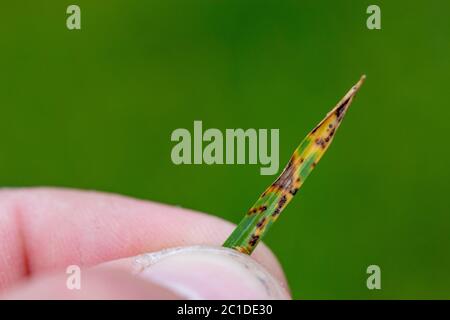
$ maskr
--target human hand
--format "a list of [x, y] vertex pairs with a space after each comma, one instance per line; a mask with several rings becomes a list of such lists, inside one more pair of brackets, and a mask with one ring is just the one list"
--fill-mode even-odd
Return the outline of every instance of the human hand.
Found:
[[[233, 229], [233, 225], [219, 218], [185, 209], [103, 193], [62, 189], [33, 188], [29, 189], [5, 189], [0, 192], [0, 297], [4, 299], [274, 299], [289, 299], [285, 277], [279, 264], [269, 249], [261, 244], [250, 257], [219, 246]], [[81, 290], [68, 290], [66, 268], [71, 265], [81, 266]], [[210, 247], [193, 247], [166, 251], [138, 257], [134, 256], [169, 248], [190, 246], [196, 244]]]

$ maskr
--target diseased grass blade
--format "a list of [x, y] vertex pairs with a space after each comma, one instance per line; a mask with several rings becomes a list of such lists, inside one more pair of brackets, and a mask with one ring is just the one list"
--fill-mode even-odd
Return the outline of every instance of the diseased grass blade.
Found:
[[258, 243], [267, 232], [287, 205], [290, 202], [330, 145], [339, 126], [356, 93], [364, 82], [366, 76], [362, 76], [360, 80], [355, 84], [339, 102], [326, 116], [305, 138], [294, 152], [287, 165], [279, 177], [264, 191], [260, 197], [247, 213], [223, 245], [225, 247], [233, 248], [245, 254], [251, 254]]

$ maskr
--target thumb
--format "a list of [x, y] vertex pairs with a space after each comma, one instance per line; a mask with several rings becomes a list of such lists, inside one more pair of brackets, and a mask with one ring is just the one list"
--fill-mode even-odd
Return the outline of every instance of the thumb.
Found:
[[264, 268], [249, 256], [228, 248], [208, 246], [195, 246], [174, 248], [107, 263], [104, 265], [115, 266], [130, 271], [143, 280], [158, 285], [171, 291], [175, 294], [187, 299], [291, 299], [287, 289]]
[[102, 299], [106, 300], [117, 299], [123, 300], [128, 299], [162, 299], [166, 300], [173, 299], [182, 299], [182, 297], [165, 288], [150, 282], [145, 282], [126, 272], [112, 268], [104, 268], [81, 270], [80, 275], [80, 284], [78, 288], [73, 288], [67, 284], [68, 280], [67, 274], [60, 273], [56, 274], [36, 276], [23, 282], [8, 290], [4, 294], [0, 296], [0, 300], [4, 299], [13, 300], [79, 300]]
[[67, 274], [60, 274], [34, 277], [6, 293], [1, 299], [225, 299], [290, 299], [289, 294], [282, 284], [277, 280], [265, 269], [253, 259], [234, 250], [220, 247], [196, 246], [169, 249], [134, 257], [107, 262], [93, 268], [80, 271], [80, 290], [71, 290], [67, 285]]

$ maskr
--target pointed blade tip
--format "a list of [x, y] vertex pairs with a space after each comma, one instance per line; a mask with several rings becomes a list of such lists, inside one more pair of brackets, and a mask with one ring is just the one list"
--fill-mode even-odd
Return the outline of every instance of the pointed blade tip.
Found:
[[366, 76], [364, 73], [360, 78], [359, 80], [354, 87], [355, 91], [357, 91], [362, 85], [365, 81], [366, 80]]
[[343, 99], [344, 100], [348, 98], [353, 98], [359, 90], [360, 88], [363, 84], [366, 78], [366, 76], [367, 75], [363, 74], [355, 85], [351, 88]]

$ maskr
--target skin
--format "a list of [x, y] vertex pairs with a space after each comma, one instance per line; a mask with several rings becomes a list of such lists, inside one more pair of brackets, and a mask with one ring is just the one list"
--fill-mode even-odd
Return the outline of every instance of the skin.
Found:
[[[67, 266], [75, 264], [82, 268], [171, 247], [202, 244], [213, 245], [220, 245], [235, 226], [219, 218], [198, 212], [112, 194], [64, 189], [40, 188], [0, 190], [0, 297], [5, 298], [36, 298], [38, 293], [40, 298], [73, 298], [73, 294], [80, 294], [74, 298], [138, 298], [145, 292], [145, 298], [180, 298], [175, 294], [154, 283], [145, 283], [120, 270], [108, 270], [94, 269], [86, 272], [89, 279], [89, 288], [81, 293], [74, 293], [62, 288], [61, 283], [65, 283]], [[264, 245], [260, 245], [251, 256], [275, 277], [286, 288], [286, 280], [279, 263], [270, 250]]]

